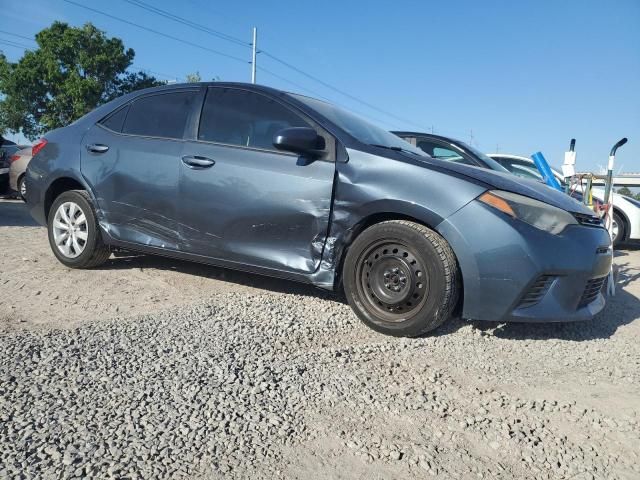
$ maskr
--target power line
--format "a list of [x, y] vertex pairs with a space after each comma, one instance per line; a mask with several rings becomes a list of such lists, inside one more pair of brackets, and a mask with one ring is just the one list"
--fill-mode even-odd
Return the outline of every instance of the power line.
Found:
[[[128, 68], [136, 68], [144, 72], [148, 72], [152, 74], [170, 79], [181, 80], [181, 77], [177, 75], [164, 73], [153, 70], [145, 67], [139, 66], [135, 67], [132, 65]], [[35, 39], [31, 37], [25, 36], [2, 30], [0, 30], [0, 34], [12, 35], [19, 38], [37, 43]], [[0, 42], [6, 43], [11, 46], [14, 46], [18, 48], [23, 48], [27, 49], [31, 48], [11, 40], [7, 40], [0, 38]]]
[[207, 27], [191, 21], [182, 17], [180, 17], [169, 12], [148, 4], [140, 0], [122, 0], [128, 3], [150, 12], [164, 17], [174, 21], [217, 37], [230, 42], [245, 47], [249, 47], [248, 43], [240, 39], [216, 30], [211, 29]]
[[[402, 122], [424, 129], [424, 127], [416, 123], [393, 114], [342, 90], [314, 76], [270, 53], [262, 49], [260, 52], [283, 65], [337, 93], [338, 93], [371, 109]], [[123, 0], [126, 2], [150, 12], [170, 19], [174, 21], [233, 43], [248, 47], [250, 45], [235, 37], [210, 29], [207, 27], [153, 6], [147, 4], [140, 0]], [[68, 0], [64, 0], [70, 3], [75, 3]]]
[[34, 42], [36, 42], [34, 38], [32, 37], [25, 36], [10, 32], [2, 30], [0, 30], [0, 33], [12, 36], [23, 39], [28, 40]]
[[157, 76], [164, 77], [168, 79], [173, 79], [177, 81], [182, 79], [182, 77], [172, 74], [164, 73], [156, 71], [153, 70], [142, 66], [133, 66], [133, 65], [128, 68], [134, 68], [139, 70], [143, 72], [147, 72]]
[[[263, 49], [259, 52], [286, 67], [312, 80], [337, 93], [384, 115], [407, 124], [413, 125], [423, 130], [427, 129], [422, 125], [389, 112], [338, 88], [278, 57]], [[237, 45], [250, 48], [250, 43], [245, 42], [238, 38], [210, 28], [148, 4], [140, 0], [123, 0], [128, 3], [155, 14]], [[247, 64], [244, 59], [202, 46], [144, 26], [78, 3], [72, 0], [64, 0], [65, 2], [135, 27], [182, 43], [200, 49]], [[308, 91], [310, 90], [282, 77], [259, 67], [267, 73], [275, 77]]]
[[[256, 67], [261, 71], [278, 79], [296, 87], [301, 90], [309, 93], [314, 96], [314, 98], [322, 100], [331, 103], [331, 100], [323, 96], [319, 93], [287, 78], [277, 74], [261, 66]], [[353, 108], [349, 108], [351, 112], [359, 115], [365, 117], [370, 120], [374, 120], [381, 125], [385, 125], [385, 121], [377, 117], [370, 114], [366, 114]]]
[[291, 85], [299, 89], [307, 92], [313, 95], [317, 98], [325, 101], [330, 102], [328, 98], [324, 97], [318, 93], [308, 88], [303, 86], [300, 84], [280, 75], [273, 72], [261, 66], [258, 66], [257, 69]]
[[62, 0], [65, 2], [76, 6], [93, 12], [135, 27], [178, 42], [227, 58], [246, 64], [246, 60], [240, 58], [235, 56], [231, 55], [185, 40], [138, 24], [90, 7], [81, 4], [71, 0]]
[[344, 91], [339, 89], [316, 77], [275, 56], [264, 50], [261, 50], [261, 53], [304, 76], [311, 79], [332, 90], [371, 109], [402, 122], [413, 125], [424, 130], [425, 127], [414, 122], [403, 118], [379, 108], [374, 105]]
[[32, 47], [8, 40], [0, 39], [0, 43], [5, 44], [3, 45], [11, 46], [15, 48], [19, 48], [28, 50], [32, 48]]

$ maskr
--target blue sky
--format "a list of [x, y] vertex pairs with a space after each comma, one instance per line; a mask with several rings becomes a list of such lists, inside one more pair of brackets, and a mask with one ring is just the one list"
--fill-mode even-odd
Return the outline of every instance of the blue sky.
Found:
[[[200, 0], [164, 1], [143, 0], [150, 4], [250, 43], [251, 26], [259, 27], [259, 47], [333, 86], [406, 121], [396, 119], [338, 93], [260, 54], [257, 64], [298, 85], [293, 85], [259, 70], [257, 82], [326, 98], [353, 110], [389, 129], [430, 130], [469, 141], [483, 151], [528, 155], [541, 150], [552, 164], [560, 164], [571, 137], [577, 138], [578, 168], [594, 170], [605, 164], [610, 146], [623, 135], [630, 140], [619, 152], [616, 164], [627, 172], [640, 170], [640, 0], [434, 1], [342, 1], [338, 2], [264, 1], [225, 2]], [[183, 79], [187, 73], [198, 71], [204, 79], [250, 81], [250, 49], [192, 29], [143, 10], [123, 0], [75, 0], [83, 4], [245, 60], [246, 64], [178, 43], [59, 0], [0, 0], [4, 31], [31, 36], [57, 19], [76, 25], [91, 21], [110, 35], [122, 38], [136, 52], [135, 67]], [[9, 60], [18, 60], [23, 50], [0, 44]], [[26, 40], [0, 33], [0, 39], [32, 45]]]

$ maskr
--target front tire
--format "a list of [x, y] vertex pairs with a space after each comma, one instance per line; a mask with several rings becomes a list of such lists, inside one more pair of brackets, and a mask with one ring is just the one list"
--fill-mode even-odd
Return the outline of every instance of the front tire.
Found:
[[57, 259], [67, 267], [80, 269], [96, 267], [104, 263], [110, 257], [110, 248], [104, 244], [98, 230], [95, 212], [88, 193], [80, 190], [71, 190], [63, 193], [55, 199], [48, 217], [48, 235], [51, 248]]
[[422, 225], [410, 221], [394, 220], [372, 225], [359, 235], [348, 250], [343, 271], [345, 293], [349, 303], [359, 318], [371, 328], [387, 335], [415, 337], [434, 330], [450, 317], [457, 303], [459, 286], [459, 273], [454, 254], [447, 242], [435, 232]]

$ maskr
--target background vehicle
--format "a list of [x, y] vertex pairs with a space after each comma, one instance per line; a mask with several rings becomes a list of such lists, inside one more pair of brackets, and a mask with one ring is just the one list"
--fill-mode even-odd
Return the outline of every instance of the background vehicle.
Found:
[[[627, 241], [640, 239], [640, 206], [636, 200], [613, 192], [613, 200], [614, 210], [612, 231], [613, 233], [613, 244], [618, 245]], [[531, 159], [521, 156], [502, 154], [490, 154], [489, 156], [516, 175], [530, 178], [530, 175], [537, 175], [541, 177], [534, 163]], [[593, 187], [592, 192], [594, 198], [602, 203], [604, 196], [604, 187]], [[555, 177], [562, 184], [564, 184], [564, 179], [560, 171], [552, 169]]]
[[448, 137], [432, 134], [415, 132], [399, 131], [391, 132], [420, 149], [429, 155], [433, 158], [472, 166], [476, 166], [490, 169], [501, 172], [509, 171], [492, 159], [483, 153], [462, 141]]
[[10, 158], [21, 149], [26, 147], [17, 145], [13, 142], [5, 141], [0, 147], [0, 195], [5, 193], [9, 187], [9, 176]]
[[12, 155], [10, 158], [9, 177], [10, 188], [17, 192], [24, 201], [26, 197], [26, 178], [25, 173], [33, 154], [31, 149], [34, 148], [30, 146], [20, 150]]
[[68, 127], [51, 132], [33, 147], [34, 156], [27, 171], [27, 200], [32, 216], [48, 228], [50, 247], [57, 258], [68, 267], [87, 268], [101, 264], [109, 257], [111, 246], [170, 256], [302, 281], [327, 289], [343, 287], [350, 305], [362, 321], [372, 328], [391, 335], [414, 336], [432, 330], [450, 317], [462, 297], [461, 314], [466, 318], [506, 321], [560, 321], [589, 319], [605, 306], [600, 291], [611, 266], [610, 237], [598, 218], [580, 202], [536, 182], [520, 181], [509, 174], [431, 158], [418, 148], [340, 108], [318, 100], [255, 85], [216, 82], [158, 87], [126, 95], [97, 109]]

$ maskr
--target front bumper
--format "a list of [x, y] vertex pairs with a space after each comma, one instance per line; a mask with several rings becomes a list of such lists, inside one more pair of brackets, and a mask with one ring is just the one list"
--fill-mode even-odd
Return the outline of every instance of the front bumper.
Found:
[[[612, 259], [609, 236], [605, 229], [585, 226], [570, 226], [558, 236], [550, 234], [508, 217], [477, 201], [473, 201], [440, 224], [437, 229], [450, 244], [456, 254], [462, 275], [464, 293], [463, 318], [496, 321], [539, 322], [557, 322], [589, 320], [605, 306], [604, 296], [592, 287], [610, 271]], [[541, 279], [547, 279], [544, 283], [546, 288], [541, 288]]]

